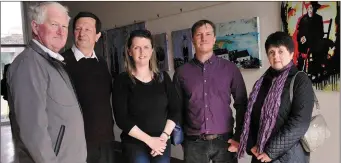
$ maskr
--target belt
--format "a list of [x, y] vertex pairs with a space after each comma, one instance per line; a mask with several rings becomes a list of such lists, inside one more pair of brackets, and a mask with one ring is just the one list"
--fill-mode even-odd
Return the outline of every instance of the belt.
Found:
[[204, 140], [213, 140], [219, 138], [224, 137], [225, 134], [203, 134], [199, 135], [188, 135], [185, 137], [191, 140], [199, 140], [197, 139]]

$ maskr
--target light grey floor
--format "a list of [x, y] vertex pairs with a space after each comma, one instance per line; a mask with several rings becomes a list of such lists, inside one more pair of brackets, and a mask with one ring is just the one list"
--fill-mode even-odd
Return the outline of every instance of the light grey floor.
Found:
[[15, 155], [12, 138], [11, 129], [9, 125], [5, 125], [1, 126], [1, 163], [15, 163]]

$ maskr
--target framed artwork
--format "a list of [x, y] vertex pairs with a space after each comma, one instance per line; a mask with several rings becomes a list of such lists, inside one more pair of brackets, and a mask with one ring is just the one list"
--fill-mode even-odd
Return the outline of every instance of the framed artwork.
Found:
[[156, 54], [157, 60], [157, 62], [159, 70], [165, 71], [169, 71], [168, 54], [168, 41], [166, 32], [161, 34], [157, 34], [153, 35], [154, 45], [154, 50]]
[[192, 59], [194, 55], [193, 53], [192, 46], [192, 40], [191, 29], [182, 29], [184, 30], [173, 31], [171, 34], [173, 47], [174, 59], [174, 69], [176, 69], [185, 63], [186, 63]]
[[260, 48], [259, 25], [259, 17], [255, 17], [250, 19], [243, 19], [221, 23], [216, 23], [216, 42], [214, 46], [214, 51], [216, 56], [229, 60], [234, 63], [240, 68], [261, 68]]
[[281, 7], [282, 29], [292, 37], [295, 45], [294, 56], [293, 60], [298, 69], [305, 72], [311, 80], [316, 89], [328, 91], [339, 91], [340, 81], [340, 27], [339, 29], [340, 21], [340, 2], [321, 2], [317, 1], [311, 2], [306, 1], [304, 2], [282, 2]]
[[106, 32], [106, 38], [105, 36], [106, 42], [106, 47], [108, 55], [110, 66], [111, 72], [113, 76], [125, 71], [124, 67], [125, 49], [125, 45], [128, 38], [130, 34], [133, 30], [141, 29], [145, 29], [145, 23], [144, 22], [125, 26], [118, 28], [111, 29], [107, 31]]

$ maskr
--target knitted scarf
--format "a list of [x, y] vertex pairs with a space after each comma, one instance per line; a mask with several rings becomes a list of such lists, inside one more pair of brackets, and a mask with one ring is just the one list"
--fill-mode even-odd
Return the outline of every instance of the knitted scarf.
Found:
[[[261, 108], [260, 123], [258, 134], [258, 137], [256, 145], [259, 147], [257, 152], [262, 153], [265, 145], [270, 136], [275, 125], [279, 109], [281, 102], [281, 96], [286, 79], [290, 70], [291, 66], [293, 66], [293, 62], [291, 62], [285, 66], [279, 76], [272, 79], [272, 84]], [[252, 110], [262, 83], [263, 79], [265, 75], [269, 70], [269, 68], [262, 76], [259, 80], [257, 80], [249, 97], [248, 103], [247, 110], [245, 114], [243, 127], [243, 131], [240, 138], [240, 143], [238, 153], [238, 158], [241, 158], [244, 154], [246, 149], [249, 132], [251, 117]]]

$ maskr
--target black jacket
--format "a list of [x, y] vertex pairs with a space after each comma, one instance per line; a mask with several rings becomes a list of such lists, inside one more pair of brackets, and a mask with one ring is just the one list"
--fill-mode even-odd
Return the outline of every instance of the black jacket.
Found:
[[[305, 152], [300, 142], [301, 137], [305, 134], [309, 126], [311, 119], [312, 111], [314, 103], [313, 88], [310, 79], [303, 73], [298, 74], [294, 82], [294, 88], [292, 105], [290, 102], [290, 83], [292, 78], [298, 70], [294, 65], [289, 72], [281, 97], [281, 102], [275, 126], [269, 139], [265, 146], [264, 151], [272, 160], [272, 163], [309, 163], [309, 153]], [[260, 113], [262, 105], [271, 85], [271, 81], [274, 76], [279, 75], [279, 71], [269, 70], [266, 73], [252, 112], [251, 126], [247, 150], [249, 155], [251, 154], [250, 149], [256, 144], [257, 140]], [[251, 163], [261, 163], [254, 156]]]

